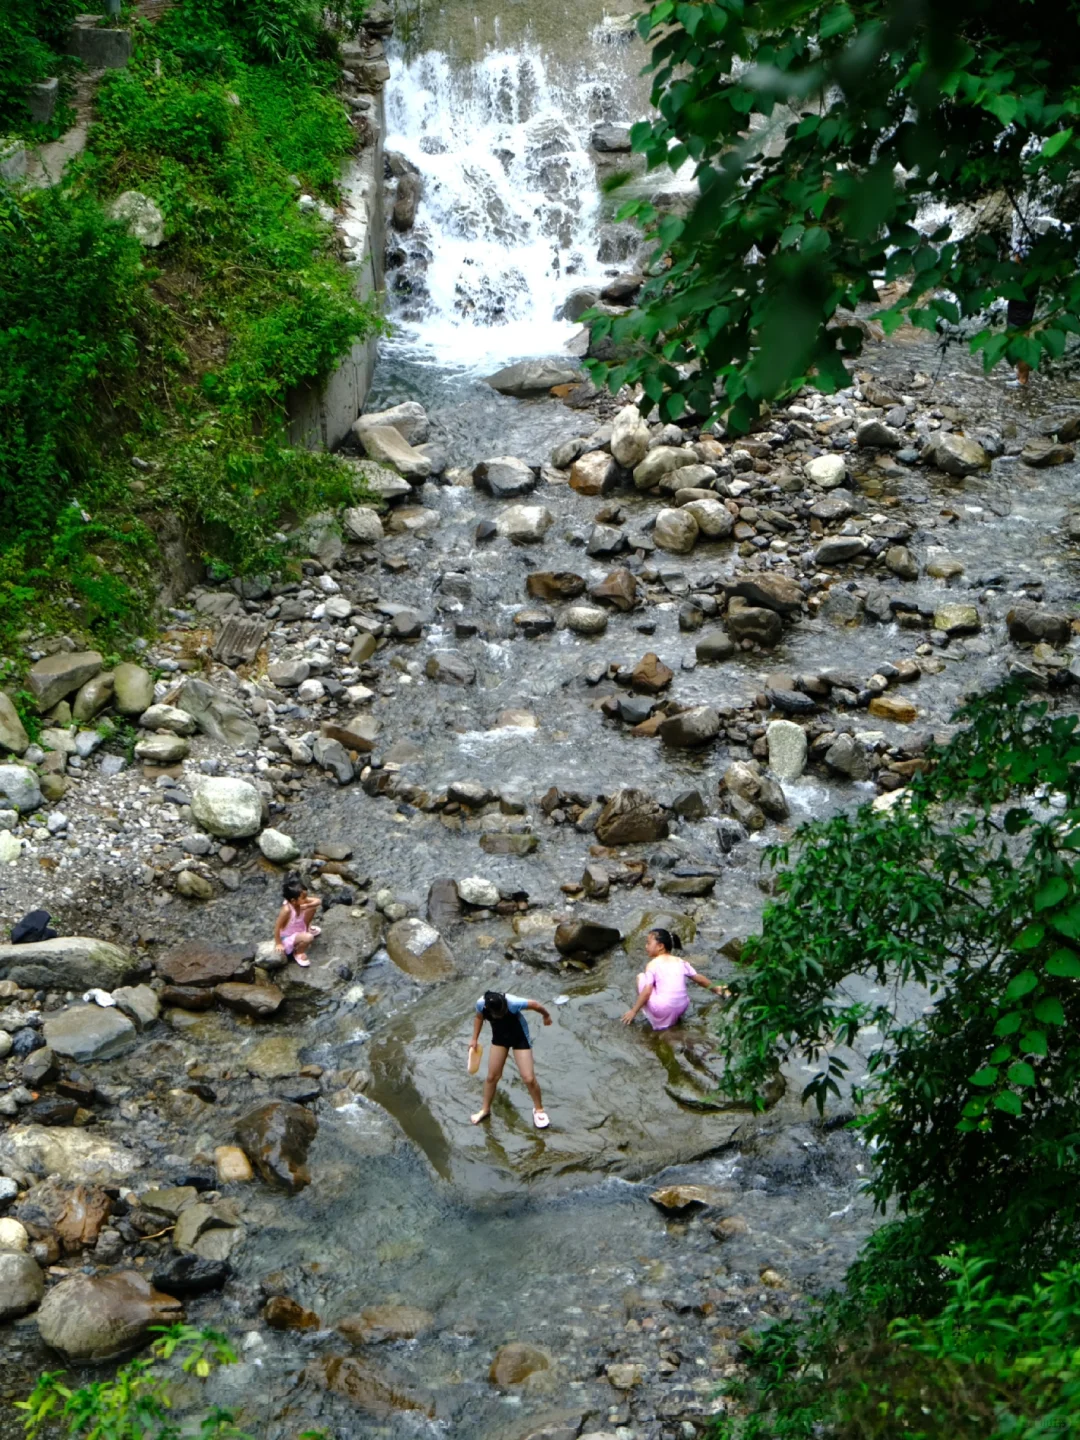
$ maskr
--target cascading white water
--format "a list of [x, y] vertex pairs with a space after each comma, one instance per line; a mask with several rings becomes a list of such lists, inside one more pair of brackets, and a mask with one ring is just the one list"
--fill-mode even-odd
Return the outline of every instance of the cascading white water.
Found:
[[388, 275], [399, 342], [437, 362], [472, 368], [511, 358], [558, 353], [576, 327], [555, 317], [569, 290], [603, 274], [597, 257], [600, 198], [588, 142], [604, 83], [597, 76], [557, 86], [539, 50], [496, 50], [471, 63], [454, 63], [435, 50], [409, 60], [392, 56], [387, 149], [401, 153], [421, 171], [423, 190], [415, 228], [402, 242], [404, 263]]

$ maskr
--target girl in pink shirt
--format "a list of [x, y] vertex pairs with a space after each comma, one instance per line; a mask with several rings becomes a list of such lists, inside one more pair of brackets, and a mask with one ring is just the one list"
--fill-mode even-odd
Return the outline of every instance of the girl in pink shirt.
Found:
[[637, 976], [638, 998], [634, 1005], [622, 1018], [623, 1024], [630, 1025], [642, 1009], [654, 1031], [668, 1030], [678, 1024], [689, 1007], [687, 980], [691, 980], [721, 996], [730, 994], [726, 987], [713, 984], [673, 951], [681, 950], [681, 941], [666, 929], [654, 929], [647, 934], [645, 947], [649, 960], [645, 970]]

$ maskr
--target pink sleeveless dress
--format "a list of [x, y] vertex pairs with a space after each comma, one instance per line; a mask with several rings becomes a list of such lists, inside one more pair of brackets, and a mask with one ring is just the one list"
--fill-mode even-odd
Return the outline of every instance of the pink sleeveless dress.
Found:
[[658, 1031], [673, 1027], [682, 1017], [690, 1005], [686, 978], [695, 976], [698, 972], [687, 962], [674, 957], [658, 958], [650, 960], [644, 973], [637, 978], [639, 994], [651, 978], [652, 991], [643, 1011], [653, 1029]]
[[303, 912], [295, 908], [290, 902], [286, 902], [290, 911], [290, 916], [281, 933], [281, 943], [287, 955], [292, 956], [297, 935], [307, 932], [317, 936], [320, 932], [319, 927], [312, 924], [310, 928]]

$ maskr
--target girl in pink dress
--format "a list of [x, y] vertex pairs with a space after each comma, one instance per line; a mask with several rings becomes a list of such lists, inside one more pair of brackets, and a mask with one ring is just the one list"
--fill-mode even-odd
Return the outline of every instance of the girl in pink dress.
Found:
[[653, 1030], [664, 1031], [677, 1025], [689, 1007], [687, 981], [691, 980], [716, 994], [729, 995], [727, 987], [713, 984], [674, 952], [682, 948], [679, 939], [666, 929], [654, 929], [647, 934], [645, 947], [649, 960], [645, 970], [637, 976], [638, 997], [633, 1007], [622, 1016], [622, 1022], [628, 1026], [642, 1009]]
[[312, 942], [321, 932], [319, 927], [312, 922], [321, 902], [319, 897], [307, 895], [299, 876], [289, 875], [283, 884], [283, 902], [276, 922], [274, 940], [278, 952], [295, 959], [299, 966], [306, 967], [310, 964], [306, 952]]

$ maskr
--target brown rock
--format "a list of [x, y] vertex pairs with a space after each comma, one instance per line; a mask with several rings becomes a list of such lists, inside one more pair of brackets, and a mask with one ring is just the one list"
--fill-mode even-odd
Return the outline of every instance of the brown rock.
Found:
[[103, 1189], [82, 1184], [68, 1186], [48, 1181], [33, 1187], [14, 1212], [32, 1239], [43, 1239], [52, 1231], [58, 1238], [65, 1254], [74, 1254], [94, 1245], [112, 1210], [113, 1201]]
[[364, 1345], [415, 1338], [431, 1328], [434, 1318], [430, 1312], [419, 1307], [404, 1305], [384, 1304], [366, 1307], [356, 1315], [347, 1317], [338, 1323], [337, 1329], [352, 1345]]
[[176, 1299], [155, 1289], [145, 1277], [133, 1271], [120, 1271], [105, 1275], [74, 1275], [63, 1280], [46, 1295], [36, 1317], [42, 1340], [71, 1362], [105, 1362], [130, 1354], [148, 1340], [151, 1326], [172, 1324], [181, 1319], [181, 1306]]
[[914, 704], [897, 696], [887, 694], [874, 697], [869, 704], [869, 713], [875, 717], [903, 724], [913, 723], [917, 719], [918, 712]]
[[666, 1213], [680, 1215], [704, 1208], [710, 1208], [717, 1203], [718, 1193], [706, 1186], [690, 1184], [668, 1186], [651, 1193], [648, 1199]]
[[178, 986], [210, 986], [229, 981], [247, 981], [251, 978], [255, 947], [248, 945], [215, 945], [194, 940], [171, 949], [156, 960], [155, 967], [160, 977]]
[[214, 992], [218, 1000], [227, 1007], [240, 1013], [255, 1018], [266, 1018], [276, 1013], [284, 999], [283, 992], [275, 985], [269, 983], [259, 984], [248, 984], [236, 982], [230, 982], [216, 987]]
[[736, 1236], [748, 1234], [750, 1227], [742, 1217], [736, 1216], [728, 1216], [715, 1222], [709, 1227], [716, 1238], [723, 1241]]
[[568, 956], [594, 957], [604, 953], [621, 942], [622, 937], [619, 929], [589, 920], [577, 920], [558, 925], [555, 931], [554, 944], [559, 953]]
[[584, 578], [572, 572], [533, 572], [526, 579], [526, 591], [528, 596], [546, 603], [553, 604], [577, 598], [584, 593], [586, 586]]
[[[348, 725], [340, 725], [329, 722], [321, 723], [320, 732], [327, 739], [336, 741], [349, 750], [359, 753], [370, 753], [375, 747], [375, 737], [367, 732], [370, 727], [376, 724], [372, 717], [359, 717]], [[358, 723], [367, 718], [368, 724]]]
[[579, 493], [589, 496], [605, 495], [615, 486], [620, 468], [611, 455], [601, 450], [586, 453], [573, 463], [570, 471], [569, 486]]
[[489, 1373], [490, 1383], [504, 1388], [520, 1384], [533, 1374], [551, 1368], [551, 1358], [547, 1352], [535, 1346], [520, 1342], [512, 1342], [501, 1347], [495, 1354]]
[[801, 609], [804, 601], [802, 589], [796, 581], [786, 575], [764, 574], [738, 577], [728, 588], [728, 593], [744, 600], [751, 606], [769, 609], [781, 615], [793, 615]]
[[669, 685], [674, 677], [674, 672], [653, 652], [648, 652], [636, 665], [631, 674], [631, 685], [633, 689], [649, 694], [658, 694]]
[[159, 997], [164, 1008], [174, 1007], [191, 1011], [204, 1011], [212, 1008], [214, 1001], [214, 990], [208, 987], [194, 986], [166, 986]]
[[607, 575], [604, 580], [592, 586], [589, 593], [594, 600], [612, 605], [616, 609], [625, 613], [633, 609], [637, 600], [637, 583], [632, 573], [624, 568], [618, 568]]
[[637, 843], [644, 843], [667, 838], [668, 832], [667, 812], [654, 799], [644, 792], [633, 788], [622, 788], [605, 805], [597, 821], [595, 833], [600, 844], [612, 846]]
[[408, 1386], [390, 1372], [375, 1366], [364, 1358], [333, 1356], [310, 1363], [303, 1373], [306, 1380], [349, 1400], [365, 1412], [378, 1416], [387, 1416], [400, 1411], [419, 1411], [431, 1418], [436, 1417], [434, 1400], [423, 1392]]
[[288, 1296], [272, 1296], [263, 1309], [263, 1316], [270, 1327], [279, 1330], [318, 1330], [321, 1326], [321, 1321], [319, 1316]]

